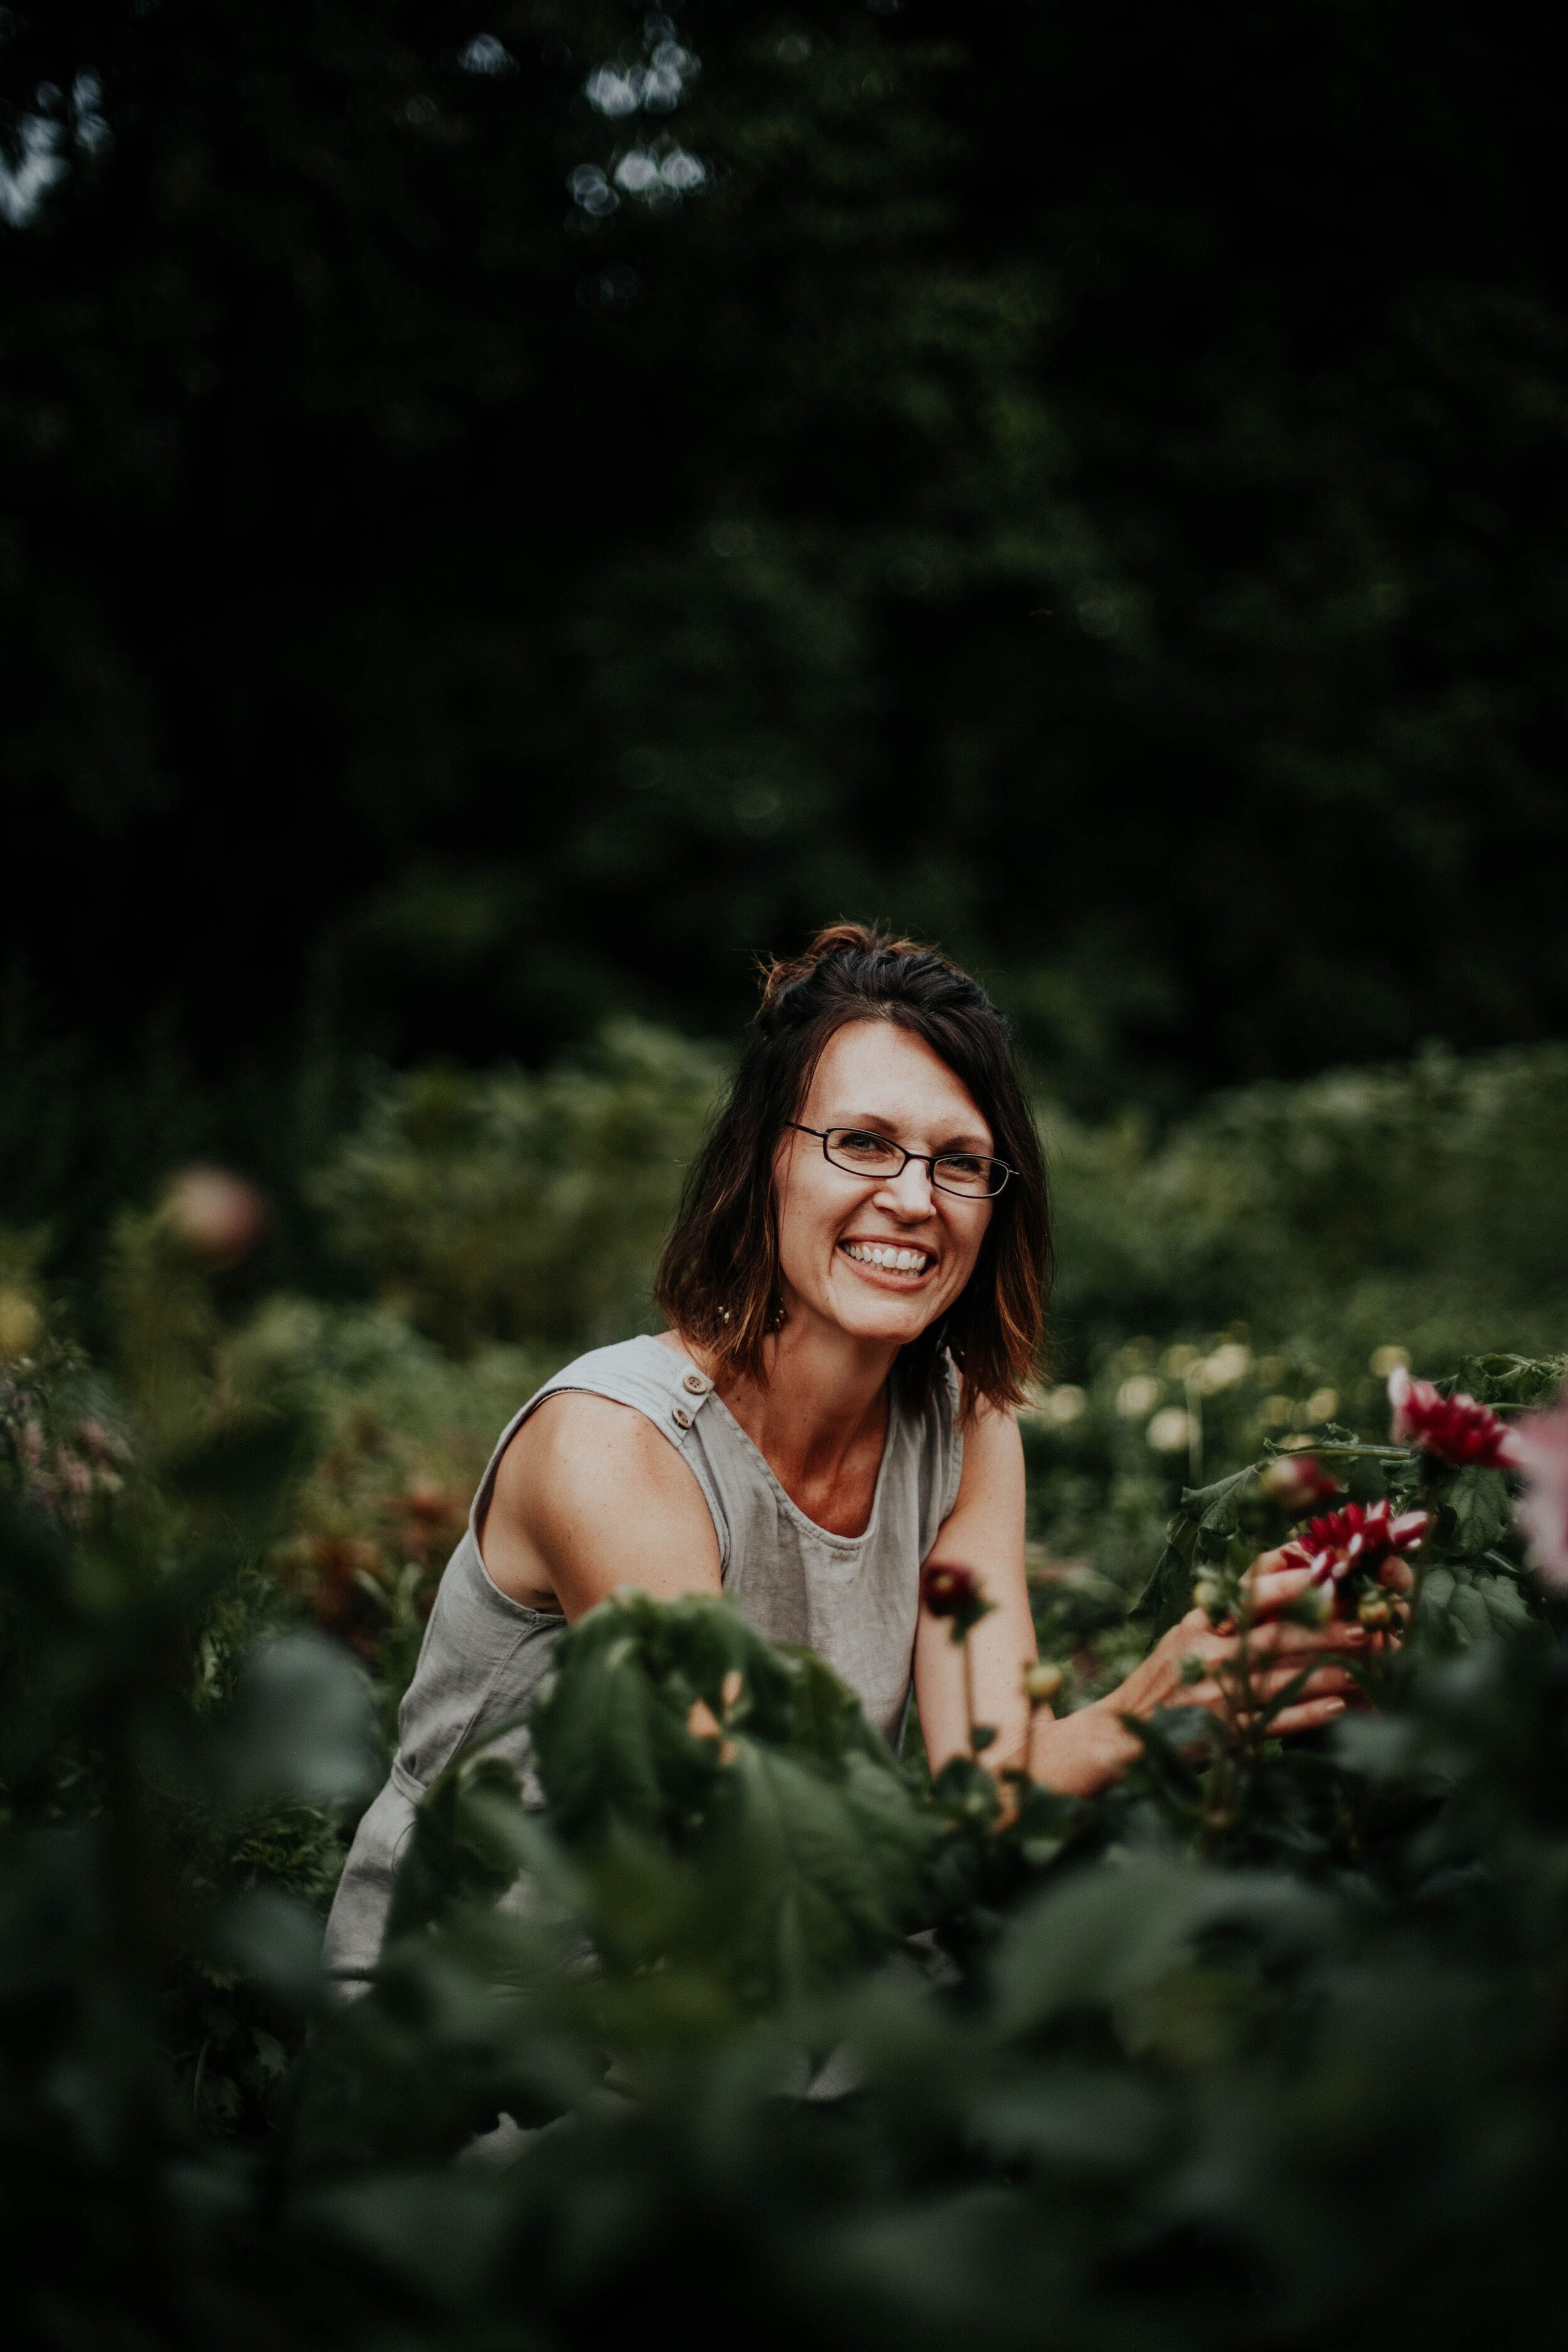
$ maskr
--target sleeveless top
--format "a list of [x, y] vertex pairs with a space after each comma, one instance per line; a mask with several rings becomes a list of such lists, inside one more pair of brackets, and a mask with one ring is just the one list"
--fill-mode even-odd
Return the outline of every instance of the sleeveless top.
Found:
[[[765, 1637], [816, 1651], [859, 1697], [869, 1719], [896, 1748], [900, 1739], [910, 1688], [921, 1569], [955, 1501], [963, 1462], [956, 1371], [946, 1356], [929, 1403], [918, 1411], [891, 1394], [886, 1439], [868, 1527], [858, 1537], [831, 1535], [802, 1513], [705, 1376], [683, 1355], [648, 1336], [584, 1354], [539, 1390], [504, 1428], [476, 1494], [467, 1529], [444, 1571], [398, 1723], [397, 1748], [388, 1781], [361, 1821], [327, 1925], [325, 1967], [345, 1990], [369, 1977], [377, 1960], [395, 1871], [422, 1795], [463, 1746], [525, 1709], [546, 1676], [565, 1618], [516, 1602], [499, 1589], [485, 1568], [479, 1545], [500, 1458], [518, 1429], [544, 1399], [568, 1390], [598, 1394], [641, 1412], [678, 1450], [698, 1480], [718, 1538], [722, 1589]], [[540, 1802], [525, 1727], [514, 1726], [491, 1745], [520, 1769], [527, 1801]]]

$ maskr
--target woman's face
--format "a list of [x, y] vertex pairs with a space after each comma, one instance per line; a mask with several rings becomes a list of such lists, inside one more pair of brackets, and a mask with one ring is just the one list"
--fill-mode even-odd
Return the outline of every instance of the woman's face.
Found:
[[[786, 1129], [774, 1159], [783, 1300], [791, 1321], [816, 1318], [859, 1339], [900, 1346], [914, 1339], [955, 1301], [970, 1277], [994, 1211], [990, 1200], [954, 1196], [931, 1187], [928, 1167], [910, 1160], [897, 1179], [858, 1176], [826, 1160], [819, 1137]], [[966, 1151], [994, 1155], [993, 1132], [961, 1081], [924, 1041], [891, 1023], [861, 1018], [837, 1029], [821, 1055], [798, 1120], [818, 1131], [844, 1126], [883, 1135], [921, 1154]]]

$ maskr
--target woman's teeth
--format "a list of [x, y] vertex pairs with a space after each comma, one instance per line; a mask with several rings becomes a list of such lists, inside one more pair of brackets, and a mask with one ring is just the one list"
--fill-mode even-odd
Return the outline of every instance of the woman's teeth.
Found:
[[859, 1262], [885, 1270], [903, 1272], [923, 1272], [930, 1261], [930, 1254], [922, 1249], [875, 1244], [858, 1242], [846, 1242], [841, 1245], [848, 1255]]

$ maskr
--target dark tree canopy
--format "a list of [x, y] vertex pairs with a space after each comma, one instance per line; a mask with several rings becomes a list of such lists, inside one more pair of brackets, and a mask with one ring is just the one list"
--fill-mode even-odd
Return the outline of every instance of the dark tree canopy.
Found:
[[717, 1032], [750, 1005], [752, 959], [842, 912], [889, 917], [974, 960], [1013, 1009], [1036, 1065], [1085, 1107], [1403, 1050], [1434, 1034], [1462, 1046], [1552, 1034], [1567, 1017], [1568, 366], [1561, 255], [1545, 234], [1563, 122], [1554, 49], [1518, 7], [1286, 0], [1286, 5], [690, 5], [662, 17], [608, 4], [16, 0], [0, 14], [7, 221], [0, 230], [0, 766], [5, 799], [7, 1026], [24, 1107], [70, 1095], [83, 1126], [7, 1146], [5, 1186], [26, 1213], [78, 1163], [99, 1120], [145, 1121], [152, 1040], [193, 1090], [277, 1084], [329, 1044], [399, 1058], [539, 1059], [624, 1005]]

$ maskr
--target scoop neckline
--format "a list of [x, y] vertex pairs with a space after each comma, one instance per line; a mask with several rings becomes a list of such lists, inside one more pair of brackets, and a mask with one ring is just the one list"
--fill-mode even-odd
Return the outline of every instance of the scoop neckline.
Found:
[[849, 1552], [865, 1547], [876, 1531], [895, 1437], [896, 1400], [889, 1388], [887, 1426], [867, 1525], [858, 1536], [845, 1536], [827, 1529], [810, 1517], [784, 1488], [769, 1459], [714, 1389], [709, 1402], [721, 1412], [725, 1422], [752, 1456], [778, 1498], [801, 1528], [824, 1543]]

